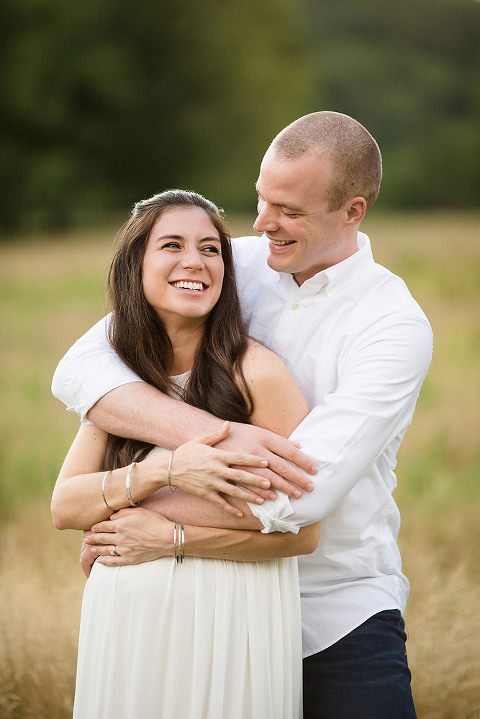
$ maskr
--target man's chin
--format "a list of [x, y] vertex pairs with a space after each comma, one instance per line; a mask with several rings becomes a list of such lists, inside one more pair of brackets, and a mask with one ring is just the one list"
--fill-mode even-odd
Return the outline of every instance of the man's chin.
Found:
[[291, 262], [285, 257], [280, 257], [270, 252], [267, 258], [267, 263], [270, 268], [277, 272], [293, 273]]

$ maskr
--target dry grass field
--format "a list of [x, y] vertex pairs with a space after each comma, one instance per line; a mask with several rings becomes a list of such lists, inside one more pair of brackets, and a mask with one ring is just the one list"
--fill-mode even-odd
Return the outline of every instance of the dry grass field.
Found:
[[[401, 544], [405, 570], [412, 586], [406, 620], [409, 636], [408, 651], [414, 679], [414, 690], [419, 719], [480, 719], [480, 451], [479, 447], [480, 409], [480, 214], [424, 214], [374, 215], [363, 228], [371, 235], [376, 259], [403, 277], [431, 320], [435, 336], [434, 360], [399, 457], [397, 500], [402, 513]], [[75, 339], [104, 313], [104, 282], [111, 251], [113, 232], [101, 230], [54, 238], [37, 238], [0, 245], [0, 358], [2, 370], [0, 378], [0, 513], [1, 517], [0, 590], [0, 719], [63, 719], [71, 716], [78, 622], [83, 580], [77, 561], [80, 544], [78, 532], [57, 532], [50, 523], [49, 498], [58, 469], [78, 424], [50, 394], [49, 383], [57, 361]], [[249, 232], [247, 221], [231, 223], [235, 233]]]

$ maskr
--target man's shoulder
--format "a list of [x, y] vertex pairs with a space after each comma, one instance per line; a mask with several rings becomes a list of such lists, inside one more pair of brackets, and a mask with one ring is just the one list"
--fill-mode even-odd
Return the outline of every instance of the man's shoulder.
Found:
[[424, 312], [412, 294], [404, 279], [383, 266], [375, 263], [374, 270], [377, 281], [377, 297], [381, 295], [394, 308], [401, 312], [402, 311], [419, 315], [425, 317]]
[[271, 291], [272, 287], [275, 287], [278, 277], [277, 273], [267, 265], [268, 251], [268, 240], [264, 237], [253, 236], [251, 237], [239, 237], [232, 240], [233, 253], [238, 290], [245, 310], [250, 303], [260, 294]]
[[268, 243], [265, 237], [253, 236], [243, 236], [241, 237], [232, 238], [232, 249], [236, 267], [250, 267], [262, 260], [266, 261], [268, 253]]
[[402, 278], [376, 262], [361, 279], [354, 291], [353, 304], [346, 325], [351, 336], [357, 341], [363, 341], [372, 337], [393, 339], [398, 342], [402, 338], [406, 340], [408, 344], [412, 338], [417, 338], [415, 341], [431, 344], [432, 330], [427, 317]]

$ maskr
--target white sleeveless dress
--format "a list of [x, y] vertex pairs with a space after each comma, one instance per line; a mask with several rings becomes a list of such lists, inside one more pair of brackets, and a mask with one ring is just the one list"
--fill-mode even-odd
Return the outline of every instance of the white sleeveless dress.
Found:
[[289, 558], [258, 562], [239, 562], [186, 556], [183, 564], [177, 564], [172, 556], [136, 565], [111, 568], [95, 563], [85, 588], [81, 616], [74, 711], [74, 719], [298, 719], [302, 716], [300, 596], [296, 558]]

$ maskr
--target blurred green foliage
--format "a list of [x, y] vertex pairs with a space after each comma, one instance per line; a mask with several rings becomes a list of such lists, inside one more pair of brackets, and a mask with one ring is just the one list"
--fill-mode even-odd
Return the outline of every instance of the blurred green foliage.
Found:
[[336, 0], [308, 1], [312, 44], [321, 34], [321, 41], [316, 44], [316, 95], [322, 106], [352, 115], [366, 126], [378, 141], [382, 150], [385, 171], [379, 203], [386, 207], [478, 207], [478, 190], [480, 182], [480, 3], [475, 0], [406, 0], [392, 4], [383, 0], [343, 0], [340, 4]]
[[321, 0], [241, 0], [186, 0], [180, 5], [169, 0], [140, 0], [134, 4], [125, 0], [4, 0], [0, 7], [1, 154], [0, 230], [6, 237], [13, 231], [59, 228], [86, 221], [94, 222], [168, 186], [194, 187], [230, 210], [253, 209], [255, 198], [253, 187], [261, 157], [271, 139], [286, 124], [304, 113], [324, 108], [346, 112], [358, 118], [376, 136], [384, 152], [386, 171], [381, 202], [386, 206], [472, 206], [479, 183], [480, 117], [480, 4], [472, 0], [409, 0], [393, 4], [378, 0]]

